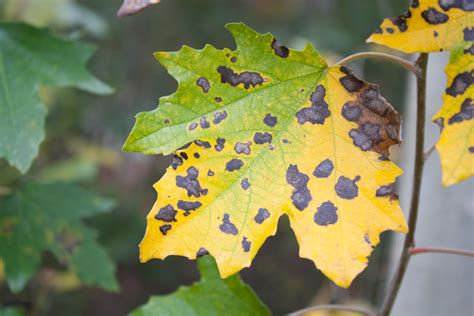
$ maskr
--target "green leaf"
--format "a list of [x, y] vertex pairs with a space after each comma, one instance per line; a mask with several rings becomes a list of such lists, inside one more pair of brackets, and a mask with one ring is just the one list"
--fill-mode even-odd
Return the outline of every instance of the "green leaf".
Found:
[[76, 274], [83, 284], [90, 285], [96, 285], [104, 289], [113, 291], [119, 289], [114, 276], [115, 267], [104, 250], [96, 241], [96, 232], [82, 223], [82, 218], [109, 211], [113, 205], [112, 201], [83, 190], [71, 184], [59, 183], [50, 184], [28, 184], [4, 201], [0, 201], [0, 257], [4, 262], [4, 267], [7, 281], [12, 291], [17, 292], [21, 291], [40, 265], [42, 251], [50, 250], [62, 265], [66, 265]]
[[75, 87], [92, 93], [103, 94], [111, 93], [112, 89], [107, 85], [94, 77], [86, 70], [85, 65], [94, 51], [93, 46], [83, 43], [67, 41], [53, 36], [45, 30], [41, 30], [24, 24], [0, 24], [0, 158], [4, 158], [23, 173], [28, 169], [38, 152], [39, 145], [44, 138], [44, 125], [46, 110], [38, 95], [38, 84], [63, 87]]
[[0, 308], [0, 316], [21, 316], [25, 315], [25, 313], [23, 309], [18, 307], [8, 307], [4, 308]]
[[189, 287], [181, 287], [175, 292], [169, 295], [152, 297], [149, 302], [133, 311], [130, 316], [144, 316], [201, 315], [205, 316], [220, 315], [270, 315], [268, 308], [261, 302], [251, 288], [242, 282], [238, 275], [234, 275], [224, 280], [220, 278], [215, 261], [211, 256], [204, 256], [198, 260], [198, 268], [201, 275], [201, 280]]

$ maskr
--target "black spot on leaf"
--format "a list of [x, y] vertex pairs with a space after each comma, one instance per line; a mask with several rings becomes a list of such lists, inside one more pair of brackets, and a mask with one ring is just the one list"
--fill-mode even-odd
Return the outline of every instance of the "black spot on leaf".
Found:
[[469, 28], [467, 27], [463, 30], [464, 36], [464, 41], [474, 41], [474, 27]]
[[468, 87], [474, 83], [474, 70], [469, 71], [471, 72], [463, 72], [455, 76], [450, 86], [446, 89], [446, 93], [451, 96], [455, 97], [464, 93], [468, 88]]
[[188, 156], [186, 152], [181, 152], [179, 155], [185, 160], [189, 159], [188, 158]]
[[269, 113], [267, 113], [263, 120], [266, 125], [270, 127], [274, 127], [277, 123], [277, 117], [275, 116], [273, 116]]
[[197, 209], [202, 206], [202, 203], [198, 201], [187, 201], [179, 200], [177, 204], [177, 207], [180, 209], [185, 211], [183, 215], [187, 216], [191, 213], [188, 211], [193, 211]]
[[174, 170], [176, 170], [178, 167], [179, 166], [183, 164], [183, 160], [180, 156], [176, 155], [174, 155], [172, 160], [171, 165]]
[[229, 214], [225, 213], [223, 219], [223, 224], [220, 225], [219, 228], [221, 231], [227, 234], [237, 235], [238, 233], [238, 231], [236, 227], [233, 223], [230, 222], [230, 218]]
[[208, 79], [204, 77], [200, 77], [200, 78], [196, 80], [196, 85], [200, 87], [204, 93], [207, 93], [209, 91], [210, 87], [210, 83]]
[[376, 191], [376, 197], [389, 197], [391, 201], [392, 200], [398, 200], [398, 196], [395, 191], [395, 183], [391, 183], [391, 184], [384, 186], [379, 187]]
[[245, 190], [247, 190], [250, 186], [250, 181], [249, 183], [248, 178], [243, 178], [245, 179], [242, 179], [241, 183], [241, 187]]
[[166, 222], [171, 222], [176, 221], [175, 216], [176, 218], [177, 211], [169, 204], [159, 210], [159, 212], [155, 215], [155, 219], [160, 220]]
[[167, 233], [170, 229], [171, 231], [172, 226], [170, 224], [166, 224], [159, 227], [160, 232], [164, 235], [167, 235]]
[[209, 254], [208, 250], [203, 247], [202, 247], [197, 251], [196, 256], [198, 258], [202, 257], [206, 255], [210, 255]]
[[394, 32], [394, 29], [390, 27], [386, 28], [386, 31], [391, 34], [395, 33]]
[[227, 113], [225, 110], [221, 112], [216, 112], [212, 115], [214, 116], [213, 122], [214, 124], [218, 124], [222, 121], [227, 118]]
[[445, 11], [447, 11], [452, 8], [457, 8], [466, 11], [474, 11], [474, 2], [471, 0], [439, 0], [439, 4], [441, 8]]
[[219, 103], [222, 102], [222, 98], [221, 97], [217, 97], [216, 96], [215, 101]]
[[435, 25], [445, 23], [447, 22], [449, 18], [448, 15], [444, 14], [445, 13], [440, 12], [434, 8], [427, 8], [429, 9], [422, 11], [421, 15], [426, 22], [430, 24]]
[[207, 120], [205, 116], [202, 116], [200, 119], [200, 124], [201, 128], [205, 129], [210, 127], [210, 123]]
[[211, 148], [211, 147], [210, 143], [206, 141], [196, 140], [195, 139], [194, 143], [199, 146], [207, 149]]
[[251, 247], [251, 243], [252, 242], [248, 241], [247, 237], [244, 236], [242, 240], [242, 247], [244, 252], [249, 252]]
[[275, 39], [272, 40], [271, 46], [274, 51], [274, 53], [278, 56], [283, 58], [287, 58], [289, 55], [289, 49], [286, 47], [282, 45]]
[[259, 208], [257, 215], [254, 218], [255, 222], [259, 224], [262, 224], [270, 215], [269, 211], [265, 208]]
[[345, 74], [347, 75], [342, 77], [339, 79], [340, 82], [348, 92], [353, 93], [357, 92], [364, 86], [364, 82], [360, 80], [354, 76], [351, 70], [343, 66], [341, 66], [340, 70]]
[[244, 164], [242, 160], [234, 158], [227, 162], [225, 170], [231, 172], [237, 170], [239, 170]]
[[340, 176], [335, 186], [335, 190], [338, 196], [345, 199], [353, 199], [358, 196], [358, 188], [356, 184], [356, 182], [360, 180], [360, 176], [356, 176], [355, 180], [350, 180], [350, 179], [344, 176]]
[[472, 98], [468, 98], [462, 103], [461, 107], [460, 112], [459, 112], [455, 114], [449, 119], [448, 124], [452, 125], [450, 124], [460, 123], [467, 120], [471, 120], [474, 116], [474, 105]]
[[330, 116], [330, 112], [327, 104], [324, 99], [326, 92], [325, 88], [321, 85], [318, 85], [316, 89], [312, 94], [310, 98], [311, 106], [303, 108], [296, 113], [297, 120], [301, 124], [308, 122], [312, 124], [324, 124], [325, 119]]
[[293, 204], [298, 210], [303, 211], [309, 204], [312, 199], [311, 194], [307, 187], [307, 184], [310, 178], [306, 174], [299, 172], [297, 165], [290, 165], [287, 170], [286, 177], [287, 181], [290, 185], [294, 187], [291, 197]]
[[474, 44], [472, 45], [468, 48], [463, 51], [465, 54], [469, 54], [474, 55]]
[[397, 26], [400, 31], [400, 32], [404, 32], [408, 29], [407, 24], [407, 18], [411, 17], [411, 13], [409, 10], [406, 14], [398, 16], [399, 17], [390, 18], [390, 19], [395, 26]]
[[329, 159], [325, 159], [327, 160], [322, 161], [315, 169], [313, 173], [314, 176], [318, 178], [327, 178], [332, 172], [334, 168], [333, 162]]
[[176, 184], [178, 187], [186, 189], [187, 191], [188, 196], [192, 196], [199, 197], [202, 195], [206, 195], [208, 191], [207, 189], [202, 189], [198, 180], [197, 180], [199, 172], [198, 171], [195, 167], [189, 167], [187, 170], [187, 175], [186, 177], [180, 176], [176, 176]]
[[256, 144], [258, 144], [271, 143], [272, 139], [272, 135], [270, 133], [266, 132], [262, 133], [260, 132], [256, 132], [253, 139]]
[[234, 55], [234, 57], [231, 57], [230, 61], [233, 63], [234, 63], [238, 60], [237, 59]]
[[263, 81], [264, 81], [262, 77], [259, 73], [246, 71], [239, 74], [235, 73], [232, 69], [224, 66], [219, 66], [217, 69], [221, 76], [221, 83], [228, 83], [234, 87], [240, 84], [244, 85], [245, 89], [249, 89], [250, 86], [254, 87], [258, 85], [262, 85]]
[[348, 101], [343, 105], [342, 110], [342, 116], [347, 120], [353, 122], [358, 121], [361, 115], [362, 111], [359, 104], [356, 104], [358, 103], [352, 101]]
[[468, 150], [470, 153], [474, 153], [474, 146], [472, 146], [468, 148]]
[[188, 127], [188, 130], [195, 130], [197, 128], [198, 124], [195, 122], [191, 123]]
[[249, 155], [251, 151], [250, 148], [251, 142], [249, 141], [245, 143], [237, 142], [234, 147], [234, 151], [238, 154], [242, 154]]
[[323, 226], [334, 224], [338, 221], [337, 208], [332, 202], [328, 201], [323, 203], [319, 206], [317, 211], [314, 216], [314, 220], [316, 224]]

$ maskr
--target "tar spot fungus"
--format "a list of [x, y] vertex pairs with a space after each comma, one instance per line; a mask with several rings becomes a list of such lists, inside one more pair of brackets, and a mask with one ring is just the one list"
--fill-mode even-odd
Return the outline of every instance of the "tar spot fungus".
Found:
[[260, 132], [256, 132], [254, 135], [253, 139], [256, 144], [258, 144], [271, 143], [272, 139], [272, 135], [270, 133], [266, 132], [262, 133]]
[[202, 116], [200, 119], [200, 124], [201, 128], [205, 129], [210, 127], [210, 123], [207, 120], [205, 116]]
[[222, 98], [218, 97], [217, 98], [216, 96], [215, 101], [219, 103], [222, 102]]
[[238, 154], [242, 154], [249, 155], [251, 151], [250, 149], [251, 141], [249, 141], [245, 143], [237, 142], [234, 147], [234, 151]]
[[207, 175], [209, 176], [213, 176], [216, 174], [210, 169], [209, 168]]
[[398, 196], [395, 191], [395, 183], [391, 183], [391, 184], [384, 186], [379, 187], [376, 191], [376, 197], [389, 197], [390, 201], [399, 199], [398, 198]]
[[466, 11], [474, 11], [474, 2], [473, 2], [469, 0], [439, 0], [439, 4], [441, 8], [445, 11], [447, 11], [451, 9], [452, 8], [457, 8]]
[[225, 213], [223, 218], [223, 222], [220, 226], [219, 224], [219, 229], [223, 232], [227, 234], [237, 235], [238, 233], [238, 231], [236, 227], [233, 223], [230, 222], [230, 218], [229, 214]]
[[292, 142], [287, 139], [282, 139], [282, 141], [284, 144], [288, 144]]
[[254, 218], [255, 222], [258, 224], [262, 224], [270, 215], [269, 211], [265, 208], [259, 208], [257, 215]]
[[464, 49], [463, 53], [464, 52], [465, 54], [469, 54], [474, 55], [474, 44], [469, 47], [470, 48]]
[[237, 59], [234, 55], [233, 57], [231, 57], [230, 61], [232, 62], [230, 63], [234, 63], [238, 60]]
[[350, 180], [350, 179], [344, 176], [340, 176], [335, 186], [335, 190], [338, 196], [344, 199], [353, 199], [358, 196], [358, 188], [356, 184], [356, 182], [360, 180], [360, 176], [356, 176], [354, 180]]
[[250, 181], [249, 183], [248, 178], [243, 178], [245, 179], [242, 179], [241, 183], [241, 187], [245, 190], [247, 190], [250, 186]]
[[289, 55], [289, 49], [286, 47], [282, 45], [275, 39], [272, 40], [271, 46], [273, 50], [276, 55], [282, 58], [287, 58]]
[[463, 101], [463, 102], [461, 106], [460, 112], [459, 112], [455, 114], [449, 119], [448, 124], [460, 123], [464, 121], [473, 119], [474, 115], [474, 104], [472, 98], [468, 98]]
[[464, 41], [474, 41], [474, 27], [469, 28], [467, 27], [463, 30], [464, 36]]
[[382, 141], [380, 137], [380, 125], [368, 122], [363, 124], [360, 128], [356, 129], [350, 129], [349, 136], [353, 139], [353, 144], [361, 149], [361, 150], [366, 151], [372, 149], [373, 146]]
[[474, 153], [474, 146], [472, 146], [468, 148], [468, 150], [470, 153]]
[[357, 92], [364, 86], [364, 82], [360, 80], [353, 75], [352, 71], [347, 68], [343, 66], [341, 66], [340, 71], [347, 75], [342, 77], [339, 80], [340, 82], [348, 92], [353, 93]]
[[408, 29], [406, 20], [410, 17], [411, 17], [411, 13], [409, 10], [407, 13], [394, 18], [390, 18], [390, 19], [395, 26], [397, 26], [400, 31], [400, 32], [404, 32]]
[[245, 164], [239, 159], [234, 159], [236, 158], [232, 159], [226, 163], [226, 167], [225, 170], [231, 172], [236, 170], [240, 170], [240, 168]]
[[179, 155], [185, 160], [189, 159], [188, 158], [188, 156], [186, 152], [181, 152]]
[[166, 224], [159, 227], [160, 232], [164, 235], [167, 235], [167, 233], [170, 229], [171, 231], [172, 226], [170, 224]]
[[326, 89], [322, 85], [318, 85], [315, 91], [310, 95], [311, 106], [300, 109], [296, 114], [299, 123], [302, 124], [308, 122], [312, 124], [324, 124], [326, 118], [330, 116], [330, 112], [328, 108], [328, 104], [325, 102], [324, 98], [326, 94]]
[[325, 159], [327, 160], [322, 161], [315, 169], [313, 173], [314, 176], [318, 178], [327, 178], [332, 172], [334, 168], [333, 162], [329, 159]]
[[416, 8], [419, 7], [419, 0], [412, 0], [411, 8], [412, 6], [412, 8]]
[[341, 115], [347, 120], [353, 122], [358, 121], [361, 115], [362, 111], [359, 104], [350, 100], [343, 105]]
[[200, 78], [196, 80], [196, 85], [200, 87], [204, 93], [207, 93], [209, 91], [210, 87], [210, 83], [208, 79], [204, 77], [200, 77]]
[[227, 118], [227, 111], [223, 110], [225, 111], [220, 112], [216, 112], [212, 115], [214, 116], [213, 122], [214, 124], [218, 124], [222, 121]]
[[178, 167], [179, 166], [183, 164], [183, 159], [177, 155], [174, 155], [172, 160], [171, 165], [174, 170], [176, 170]]
[[238, 84], [243, 84], [245, 89], [249, 89], [251, 85], [253, 87], [258, 85], [262, 85], [264, 81], [262, 77], [259, 73], [246, 71], [239, 74], [235, 73], [232, 69], [224, 66], [219, 66], [217, 69], [221, 76], [221, 83], [228, 83], [234, 87], [240, 85]]
[[177, 211], [169, 204], [159, 210], [159, 212], [155, 215], [155, 219], [160, 220], [166, 222], [171, 222], [176, 221], [175, 216], [176, 218]]
[[199, 172], [198, 171], [195, 167], [189, 167], [187, 170], [187, 175], [186, 177], [180, 176], [176, 176], [176, 184], [178, 187], [186, 189], [187, 191], [188, 196], [192, 196], [199, 197], [202, 195], [206, 195], [208, 191], [207, 189], [202, 189], [198, 180], [197, 180]]
[[179, 200], [177, 204], [177, 207], [180, 209], [185, 211], [183, 215], [187, 216], [191, 213], [188, 211], [193, 211], [197, 209], [202, 206], [202, 203], [198, 201], [189, 201]]
[[242, 240], [242, 247], [244, 252], [248, 252], [250, 251], [251, 243], [252, 242], [248, 241], [247, 237], [244, 236]]
[[196, 152], [196, 153], [193, 154], [193, 155], [196, 159], [200, 158], [200, 154]]
[[170, 120], [169, 119], [165, 119], [163, 122], [166, 124], [169, 124], [170, 122]]
[[338, 221], [337, 208], [332, 202], [328, 201], [323, 203], [319, 206], [317, 211], [314, 216], [314, 222], [319, 225], [324, 226], [334, 224]]
[[211, 146], [210, 143], [206, 141], [196, 140], [193, 142], [198, 146], [208, 149], [212, 147]]
[[299, 210], [302, 211], [307, 207], [312, 199], [311, 194], [307, 187], [307, 184], [310, 178], [306, 174], [299, 172], [297, 165], [290, 165], [287, 170], [286, 179], [289, 184], [294, 187], [291, 197], [293, 205]]
[[215, 150], [219, 152], [223, 150], [224, 149], [225, 139], [221, 138], [217, 138], [216, 143], [214, 146]]
[[203, 247], [202, 247], [197, 251], [196, 256], [198, 258], [199, 258], [209, 254], [208, 250]]
[[196, 122], [191, 123], [188, 127], [188, 131], [189, 130], [191, 131], [196, 129], [198, 125]]
[[421, 15], [426, 22], [433, 25], [442, 24], [447, 22], [449, 18], [448, 15], [444, 14], [445, 13], [440, 12], [434, 8], [430, 8], [426, 10], [424, 10], [421, 14]]
[[433, 34], [434, 37], [438, 37], [438, 35], [439, 35], [437, 31], [434, 31]]
[[386, 28], [386, 31], [391, 34], [395, 33], [394, 32], [394, 29], [390, 27]]
[[274, 127], [277, 123], [277, 117], [275, 116], [273, 116], [269, 113], [267, 113], [263, 120], [263, 121], [266, 125], [270, 127]]
[[474, 83], [474, 70], [469, 71], [471, 72], [463, 72], [456, 75], [451, 84], [446, 90], [446, 93], [451, 96], [456, 97], [456, 96], [464, 93], [468, 88], [468, 87]]

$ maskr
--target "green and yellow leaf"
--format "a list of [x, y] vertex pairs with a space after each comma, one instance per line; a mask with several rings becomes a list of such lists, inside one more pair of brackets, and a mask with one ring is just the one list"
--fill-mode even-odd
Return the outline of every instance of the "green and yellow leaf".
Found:
[[408, 12], [400, 17], [385, 19], [377, 31], [367, 41], [380, 44], [409, 53], [416, 52], [437, 52], [445, 50], [451, 50], [450, 60], [445, 70], [448, 79], [447, 86], [443, 97], [444, 103], [440, 110], [432, 119], [441, 127], [441, 135], [436, 147], [440, 155], [443, 174], [443, 184], [448, 186], [466, 179], [474, 174], [474, 39], [474, 5], [473, 1], [453, 0], [422, 0], [413, 2]]
[[145, 236], [140, 246], [140, 259], [164, 258], [170, 255], [180, 255], [193, 259], [207, 253], [215, 257], [222, 277], [226, 277], [249, 265], [266, 238], [276, 233], [278, 219], [284, 214], [288, 216], [300, 246], [300, 255], [313, 261], [320, 270], [340, 286], [348, 287], [355, 276], [362, 271], [373, 248], [379, 241], [379, 234], [384, 230], [408, 231], [392, 184], [402, 171], [388, 159], [390, 146], [399, 143], [400, 117], [380, 94], [377, 86], [359, 80], [346, 68], [338, 66], [328, 67], [325, 61], [309, 43], [303, 51], [291, 50], [281, 45], [269, 34], [261, 35], [242, 24], [228, 24], [228, 28], [236, 40], [237, 50], [219, 50], [209, 45], [200, 50], [183, 47], [179, 52], [155, 54], [157, 58], [179, 82], [177, 93], [160, 99], [160, 105], [156, 110], [139, 114], [134, 128], [125, 145], [125, 150], [149, 153], [175, 153], [171, 167], [156, 185], [158, 199], [148, 216]]

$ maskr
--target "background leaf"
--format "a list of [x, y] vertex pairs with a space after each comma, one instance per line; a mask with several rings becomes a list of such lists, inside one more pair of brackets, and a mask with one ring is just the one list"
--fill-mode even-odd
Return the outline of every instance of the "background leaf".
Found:
[[[140, 257], [142, 261], [176, 255], [194, 258], [207, 251], [215, 257], [222, 277], [226, 277], [248, 266], [267, 237], [275, 234], [279, 217], [286, 213], [300, 245], [300, 256], [311, 259], [322, 272], [341, 286], [348, 287], [356, 275], [365, 268], [368, 256], [379, 241], [379, 234], [386, 229], [406, 231], [406, 225], [392, 184], [402, 171], [388, 159], [390, 145], [399, 144], [400, 117], [380, 94], [377, 86], [358, 80], [347, 68], [336, 66], [330, 68], [309, 43], [302, 52], [283, 47], [271, 34], [261, 35], [242, 24], [229, 24], [228, 28], [237, 42], [237, 50], [218, 50], [207, 44], [202, 51], [184, 47], [176, 53], [157, 53], [156, 57], [179, 82], [178, 92], [162, 99], [157, 110], [138, 114], [136, 124], [124, 149], [149, 153], [168, 153], [182, 146], [164, 177], [155, 186], [159, 198], [147, 218], [147, 229], [140, 247]], [[194, 144], [183, 146], [194, 139]]]
[[83, 43], [67, 41], [54, 37], [47, 32], [24, 24], [0, 24], [0, 157], [4, 157], [9, 163], [25, 173], [38, 153], [38, 148], [44, 137], [44, 124], [46, 109], [39, 99], [37, 91], [39, 84], [54, 86], [69, 86], [78, 88], [92, 93], [105, 94], [112, 92], [111, 88], [88, 73], [84, 66], [94, 51], [93, 47]]
[[75, 273], [84, 285], [95, 285], [108, 290], [117, 290], [118, 286], [114, 278], [115, 268], [105, 251], [96, 243], [96, 232], [82, 223], [82, 219], [89, 216], [109, 211], [113, 205], [112, 201], [82, 190], [73, 185], [62, 183], [55, 184], [29, 184], [19, 190], [12, 196], [1, 202], [0, 207], [0, 257], [3, 261], [7, 281], [12, 291], [17, 293], [21, 290], [36, 271], [40, 263], [42, 253], [47, 250], [52, 252], [58, 260], [60, 264], [65, 265]]
[[443, 174], [442, 183], [447, 186], [451, 185], [468, 178], [474, 174], [474, 45], [474, 6], [472, 1], [456, 1], [416, 0], [412, 4], [408, 12], [398, 17], [385, 19], [377, 31], [369, 37], [368, 42], [373, 42], [406, 52], [437, 52], [445, 50], [451, 50], [450, 61], [446, 67], [447, 87], [443, 96], [444, 103], [433, 119], [441, 128], [441, 135], [436, 147], [440, 155]]
[[205, 316], [218, 315], [270, 315], [268, 308], [260, 301], [251, 288], [244, 284], [238, 275], [232, 276], [224, 280], [221, 279], [214, 260], [211, 256], [206, 256], [198, 259], [198, 266], [201, 277], [201, 280], [189, 287], [181, 287], [174, 293], [164, 296], [155, 296], [151, 298], [149, 302], [133, 311], [130, 316], [134, 316], [195, 315], [201, 315]]

